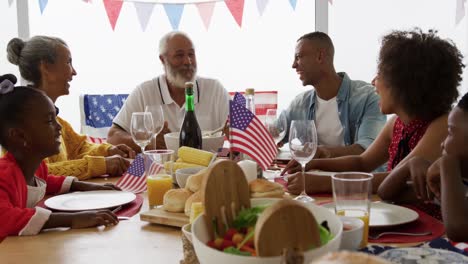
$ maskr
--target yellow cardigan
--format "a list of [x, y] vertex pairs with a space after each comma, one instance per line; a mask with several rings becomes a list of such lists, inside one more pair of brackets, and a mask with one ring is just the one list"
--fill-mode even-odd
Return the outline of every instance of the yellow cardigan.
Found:
[[112, 145], [106, 143], [96, 144], [88, 142], [86, 136], [78, 134], [75, 132], [69, 123], [57, 116], [57, 120], [62, 127], [61, 144], [59, 154], [50, 157], [46, 159], [50, 173], [56, 175], [74, 176], [81, 180], [88, 179], [92, 177], [102, 175], [106, 173], [106, 169], [105, 156], [108, 156], [108, 150]]

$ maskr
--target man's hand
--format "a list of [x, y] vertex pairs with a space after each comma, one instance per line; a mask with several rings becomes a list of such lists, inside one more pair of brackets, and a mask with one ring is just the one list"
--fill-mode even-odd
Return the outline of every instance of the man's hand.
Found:
[[105, 157], [106, 165], [106, 173], [112, 176], [120, 176], [127, 170], [130, 165], [130, 161], [127, 160], [118, 155], [114, 155], [114, 156]]
[[118, 155], [122, 157], [127, 158], [134, 159], [136, 154], [134, 150], [128, 146], [124, 144], [118, 144], [120, 145], [112, 146], [112, 147], [108, 149], [108, 154], [109, 156]]
[[168, 123], [166, 120], [162, 129], [158, 134], [156, 138], [156, 145], [155, 147], [152, 143], [151, 149], [166, 149], [167, 147], [164, 139], [164, 135], [171, 132], [169, 128], [168, 127]]

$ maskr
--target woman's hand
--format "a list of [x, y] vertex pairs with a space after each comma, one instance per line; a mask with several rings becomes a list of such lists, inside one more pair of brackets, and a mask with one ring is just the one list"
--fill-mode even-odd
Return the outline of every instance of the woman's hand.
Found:
[[408, 162], [410, 177], [412, 182], [412, 186], [417, 198], [425, 201], [432, 200], [432, 195], [429, 191], [426, 180], [426, 176], [428, 169], [431, 165], [431, 162], [423, 158], [419, 157], [412, 157]]
[[127, 160], [118, 155], [114, 155], [114, 156], [105, 157], [106, 165], [106, 173], [110, 175], [111, 176], [120, 176], [127, 170], [130, 165], [130, 161]]
[[[315, 193], [332, 192], [331, 181], [331, 177], [322, 175], [316, 175], [305, 173], [305, 187], [308, 194]], [[287, 188], [289, 193], [296, 195], [300, 194], [302, 191], [302, 173], [300, 172], [289, 176], [287, 179]]]
[[108, 210], [101, 210], [99, 211], [86, 211], [70, 214], [71, 220], [71, 228], [85, 228], [104, 225], [105, 226], [110, 226], [117, 225], [119, 221], [115, 214]]
[[122, 157], [127, 158], [134, 159], [136, 154], [135, 151], [128, 146], [124, 144], [121, 144], [110, 147], [108, 150], [108, 154], [109, 156], [118, 155]]
[[426, 175], [426, 179], [429, 190], [440, 200], [441, 196], [441, 178], [440, 171], [441, 163], [449, 164], [452, 162], [450, 158], [444, 155], [443, 156], [434, 162], [428, 169]]

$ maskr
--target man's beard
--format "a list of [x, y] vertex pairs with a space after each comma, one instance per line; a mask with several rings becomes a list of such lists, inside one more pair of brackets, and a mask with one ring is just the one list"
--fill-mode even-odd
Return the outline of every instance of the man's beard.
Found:
[[166, 70], [166, 77], [170, 84], [178, 88], [185, 88], [185, 83], [188, 82], [193, 82], [195, 79], [196, 74], [197, 70], [195, 66], [190, 66], [190, 70], [194, 71], [192, 72], [192, 78], [188, 78], [186, 77], [178, 71], [174, 69], [171, 65], [166, 64], [165, 66]]

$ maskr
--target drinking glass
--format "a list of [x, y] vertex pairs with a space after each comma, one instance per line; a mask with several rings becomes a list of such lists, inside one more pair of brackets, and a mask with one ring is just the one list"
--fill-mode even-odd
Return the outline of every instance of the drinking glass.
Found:
[[337, 215], [353, 217], [361, 219], [364, 223], [364, 226], [362, 240], [360, 246], [361, 248], [367, 245], [369, 226], [370, 205], [372, 190], [372, 181], [373, 175], [369, 173], [353, 172], [344, 172], [332, 175], [332, 183], [333, 195], [335, 206], [335, 212]]
[[165, 122], [163, 110], [161, 105], [147, 105], [145, 108], [145, 112], [149, 112], [152, 114], [154, 129], [154, 135], [153, 137], [154, 141], [153, 145], [153, 149], [157, 149], [156, 145], [157, 141], [157, 137], [159, 133], [160, 133], [164, 126], [164, 122]]
[[317, 134], [315, 124], [313, 120], [293, 120], [291, 123], [289, 138], [289, 146], [292, 158], [297, 161], [301, 165], [302, 173], [302, 191], [300, 195], [295, 198], [295, 200], [306, 202], [311, 202], [315, 200], [307, 195], [305, 189], [305, 167], [308, 162], [313, 158], [317, 149]]
[[132, 114], [130, 132], [132, 137], [134, 141], [141, 149], [141, 153], [145, 153], [144, 152], [145, 147], [149, 144], [152, 137], [154, 133], [154, 126], [151, 112], [135, 112]]
[[148, 200], [150, 208], [159, 205], [163, 205], [163, 198], [165, 194], [168, 190], [172, 189], [174, 175], [173, 170], [174, 150], [150, 150], [144, 152], [144, 161], [145, 173], [147, 177], [147, 186]]
[[[277, 116], [277, 109], [268, 109], [266, 113], [265, 124], [265, 126], [267, 130], [272, 136], [274, 140], [276, 145], [280, 142], [282, 141], [285, 136], [287, 129], [287, 122], [286, 117], [285, 115], [281, 115]], [[279, 170], [279, 169], [277, 165], [276, 156], [273, 163], [273, 169], [275, 170]], [[279, 174], [279, 171], [276, 172], [275, 175]]]

